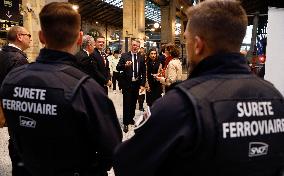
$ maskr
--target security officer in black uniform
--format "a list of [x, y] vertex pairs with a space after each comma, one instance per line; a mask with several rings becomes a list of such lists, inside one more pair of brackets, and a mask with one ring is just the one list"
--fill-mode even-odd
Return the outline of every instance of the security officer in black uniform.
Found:
[[107, 96], [100, 85], [86, 74], [74, 67], [76, 61], [75, 54], [77, 45], [82, 37], [80, 30], [81, 19], [79, 13], [72, 9], [72, 5], [65, 3], [53, 2], [43, 7], [39, 15], [42, 29], [39, 33], [40, 41], [46, 46], [41, 51], [35, 63], [17, 68], [11, 71], [5, 79], [1, 88], [1, 99], [8, 126], [10, 136], [28, 171], [35, 176], [88, 176], [92, 175], [107, 176], [107, 171], [111, 168], [114, 149], [122, 140], [122, 133], [117, 118], [113, 103]]
[[204, 1], [193, 7], [187, 12], [188, 22], [185, 34], [187, 42], [187, 50], [191, 66], [190, 78], [176, 87], [161, 99], [157, 100], [142, 120], [141, 125], [136, 128], [134, 137], [120, 145], [116, 150], [114, 168], [116, 176], [166, 176], [206, 176], [210, 175], [227, 176], [272, 176], [280, 175], [284, 165], [284, 107], [282, 95], [274, 88], [272, 84], [259, 78], [251, 73], [246, 63], [246, 59], [239, 53], [241, 44], [246, 32], [247, 22], [247, 16], [239, 1], [215, 0], [213, 1]]

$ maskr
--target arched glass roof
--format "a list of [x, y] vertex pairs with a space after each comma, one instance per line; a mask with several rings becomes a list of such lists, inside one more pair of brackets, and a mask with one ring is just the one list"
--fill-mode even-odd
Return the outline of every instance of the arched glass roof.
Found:
[[[161, 11], [159, 6], [158, 6], [154, 3], [148, 0], [146, 0], [145, 3], [145, 17], [148, 19], [158, 23], [161, 23]], [[102, 1], [110, 4], [120, 8], [123, 8], [123, 0], [102, 0]], [[181, 29], [180, 28], [180, 20], [177, 19], [175, 23], [179, 25], [176, 25], [176, 32], [180, 33]]]
[[[145, 17], [156, 22], [160, 23], [161, 21], [161, 14], [160, 7], [155, 4], [152, 2], [148, 0], [146, 0], [145, 3]], [[110, 4], [120, 8], [123, 8], [123, 0], [101, 0], [103, 1]]]

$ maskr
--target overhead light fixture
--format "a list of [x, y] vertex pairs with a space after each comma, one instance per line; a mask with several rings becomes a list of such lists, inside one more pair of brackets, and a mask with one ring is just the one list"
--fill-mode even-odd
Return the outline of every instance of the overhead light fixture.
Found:
[[73, 3], [72, 8], [73, 10], [78, 11], [79, 7], [78, 5], [74, 5]]
[[154, 28], [157, 28], [155, 29], [159, 28], [160, 24], [159, 26], [159, 23], [154, 23]]

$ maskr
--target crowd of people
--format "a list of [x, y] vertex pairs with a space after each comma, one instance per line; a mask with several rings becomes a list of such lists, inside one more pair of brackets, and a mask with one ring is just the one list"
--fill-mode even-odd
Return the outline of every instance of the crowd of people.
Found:
[[[40, 41], [44, 45], [34, 63], [28, 63], [28, 59], [24, 51], [29, 47], [32, 35], [22, 26], [12, 26], [7, 35], [8, 45], [3, 47], [0, 53], [0, 97], [1, 101], [0, 116], [0, 127], [7, 126], [10, 135], [9, 146], [9, 153], [12, 163], [12, 176], [105, 176], [113, 166], [116, 176], [149, 176], [204, 175], [237, 176], [241, 175], [270, 176], [283, 174], [284, 165], [284, 155], [283, 97], [272, 84], [254, 75], [247, 64], [247, 60], [240, 52], [240, 47], [245, 34], [248, 22], [246, 13], [238, 1], [230, 0], [207, 0], [189, 8], [186, 13], [188, 21], [184, 36], [187, 43], [187, 53], [190, 66], [190, 73], [187, 81], [182, 81], [182, 66], [178, 47], [170, 43], [162, 46], [160, 55], [155, 47], [146, 52], [138, 39], [131, 40], [131, 48], [129, 52], [122, 53], [118, 50], [105, 49], [105, 38], [101, 36], [94, 37], [81, 33], [81, 18], [79, 13], [72, 8], [71, 4], [62, 2], [53, 2], [44, 6], [39, 15], [41, 29], [38, 35]], [[110, 88], [117, 92], [121, 91], [123, 95], [123, 125], [120, 126], [112, 100], [107, 96]], [[140, 109], [144, 111], [143, 105], [145, 98], [148, 107], [137, 123], [134, 119], [137, 101]], [[122, 142], [122, 130], [126, 133], [135, 125], [135, 135], [129, 140]]]

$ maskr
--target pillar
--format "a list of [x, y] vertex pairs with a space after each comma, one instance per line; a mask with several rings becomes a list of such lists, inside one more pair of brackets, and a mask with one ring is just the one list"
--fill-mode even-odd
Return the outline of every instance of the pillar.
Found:
[[40, 48], [42, 48], [42, 46], [40, 42], [39, 43], [38, 32], [40, 30], [39, 13], [41, 9], [44, 5], [45, 4], [45, 0], [40, 0], [36, 1], [32, 0], [22, 0], [23, 14], [23, 24], [26, 29], [30, 32], [32, 36], [32, 40], [31, 47], [24, 52], [26, 52], [30, 62], [33, 62], [38, 55]]
[[[134, 0], [123, 0], [123, 39], [127, 39], [124, 42], [122, 50], [124, 51], [128, 51], [130, 47], [131, 39], [140, 39], [141, 43], [143, 44], [145, 36], [145, 0], [138, 0], [140, 1]], [[124, 43], [127, 42], [128, 40], [128, 43]]]
[[283, 6], [282, 8], [269, 7], [268, 10], [268, 15], [267, 36], [267, 51], [265, 69], [265, 79], [273, 83], [276, 88], [284, 95], [284, 83], [283, 79], [284, 71], [283, 67], [284, 65], [283, 53], [284, 39], [284, 19], [283, 21], [284, 15], [284, 10]]
[[250, 50], [248, 52], [247, 57], [249, 61], [252, 61], [252, 58], [256, 57], [256, 53], [253, 52], [256, 50], [256, 44], [257, 32], [259, 17], [259, 13], [258, 11], [254, 17], [253, 22], [252, 36], [251, 39]]
[[175, 37], [175, 31], [176, 13], [176, 0], [171, 0], [168, 5], [164, 6], [160, 6], [161, 10], [161, 44], [166, 43], [174, 43]]
[[31, 47], [24, 52], [26, 52], [30, 62], [36, 61], [35, 60], [38, 55], [40, 50], [43, 46], [40, 42], [39, 40], [38, 33], [40, 31], [40, 27], [39, 14], [43, 6], [51, 2], [68, 2], [68, 0], [22, 0], [23, 14], [23, 24], [26, 29], [30, 32], [32, 36], [32, 40]]

